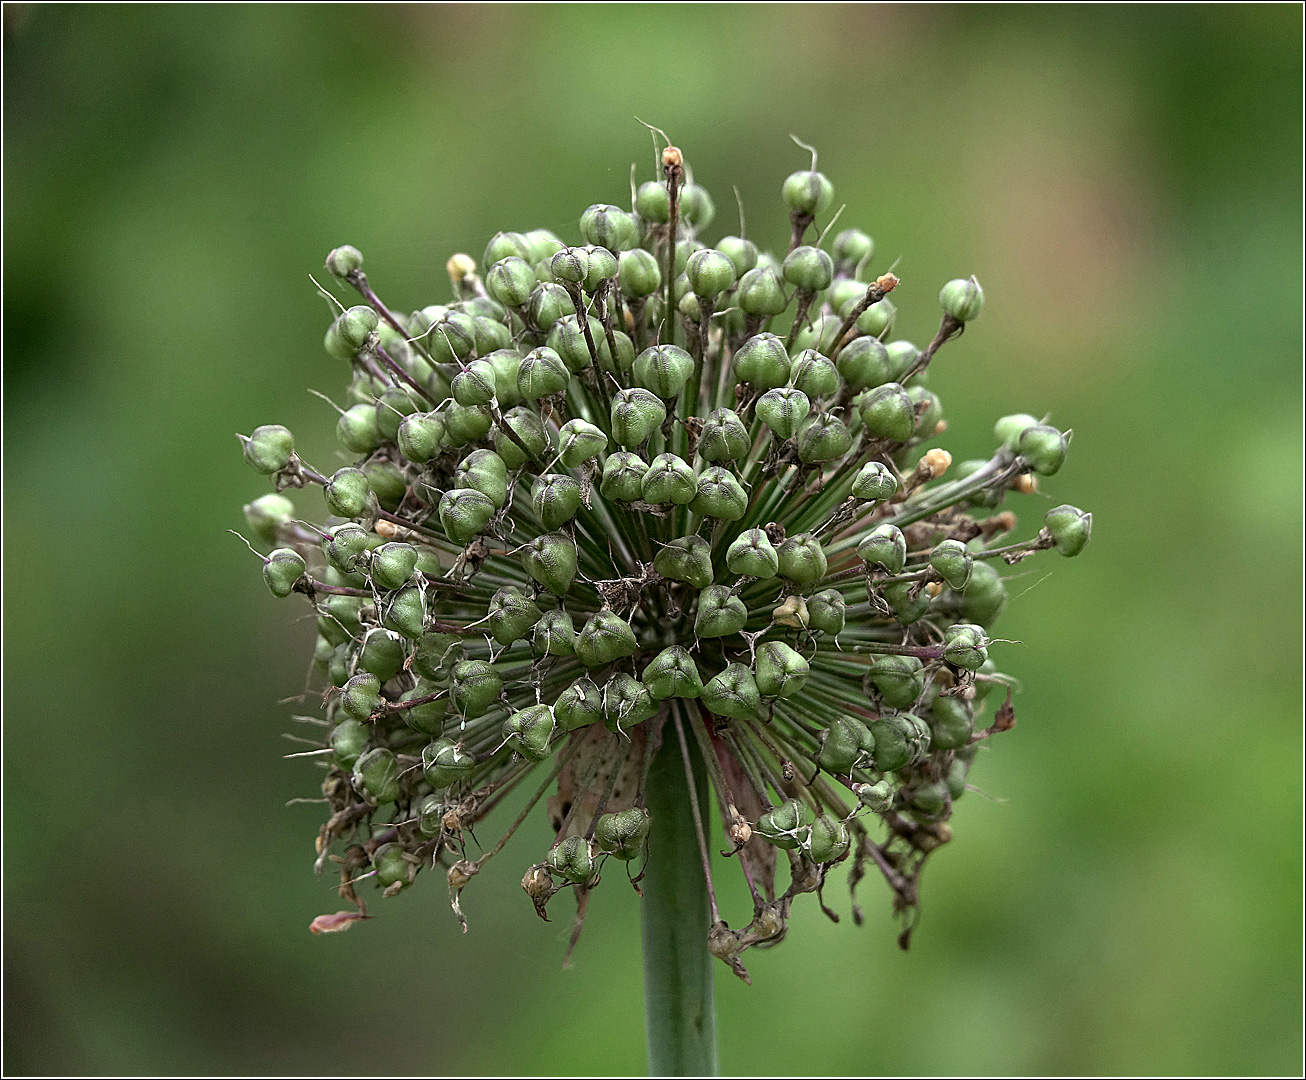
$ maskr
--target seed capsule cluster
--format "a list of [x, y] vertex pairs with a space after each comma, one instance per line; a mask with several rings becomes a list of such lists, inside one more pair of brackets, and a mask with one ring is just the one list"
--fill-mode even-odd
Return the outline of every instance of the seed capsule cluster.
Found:
[[[1065, 504], [1049, 511], [1033, 538], [1010, 542], [1018, 521], [1002, 502], [1060, 468], [1068, 435], [1029, 414], [1001, 418], [992, 457], [953, 465], [947, 450], [929, 446], [947, 427], [929, 379], [935, 354], [980, 315], [984, 293], [973, 277], [944, 285], [940, 331], [924, 349], [893, 337], [895, 275], [869, 272], [876, 248], [866, 232], [846, 228], [825, 248], [814, 224], [830, 209], [834, 188], [814, 164], [783, 182], [793, 239], [783, 258], [761, 252], [741, 233], [704, 246], [714, 204], [670, 145], [661, 155], [661, 176], [634, 189], [631, 210], [599, 203], [584, 210], [574, 246], [545, 229], [493, 236], [480, 262], [459, 254], [448, 261], [453, 300], [400, 314], [375, 294], [356, 248], [332, 250], [326, 269], [363, 302], [335, 309], [324, 348], [351, 379], [335, 432], [350, 464], [321, 473], [298, 456], [291, 432], [272, 424], [242, 437], [246, 461], [277, 489], [245, 507], [272, 593], [304, 596], [316, 612], [320, 715], [301, 718], [321, 733], [306, 755], [327, 768], [317, 867], [338, 863], [341, 895], [365, 912], [355, 884], [371, 878], [391, 897], [437, 864], [446, 870], [452, 902], [516, 827], [491, 848], [471, 843], [471, 831], [520, 783], [546, 803], [558, 841], [526, 870], [522, 886], [542, 916], [559, 889], [592, 890], [610, 858], [637, 867], [652, 828], [644, 797], [651, 760], [668, 737], [702, 756], [723, 827], [755, 901], [752, 919], [736, 930], [718, 918], [709, 947], [742, 976], [740, 952], [782, 938], [793, 897], [821, 889], [830, 866], [849, 858], [853, 887], [870, 864], [882, 872], [910, 929], [924, 859], [952, 836], [947, 822], [979, 747], [1014, 723], [1011, 680], [990, 659], [990, 631], [1007, 600], [1001, 569], [1043, 548], [1077, 556], [1089, 538], [1091, 516]], [[287, 490], [320, 487], [328, 515], [320, 525], [301, 520]], [[344, 913], [315, 921], [317, 931], [353, 925]], [[780, 852], [788, 863], [787, 886], [776, 879]]]

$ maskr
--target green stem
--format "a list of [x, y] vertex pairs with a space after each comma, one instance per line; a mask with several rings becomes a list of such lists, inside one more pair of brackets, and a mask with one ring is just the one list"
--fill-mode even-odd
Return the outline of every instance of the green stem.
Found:
[[[646, 801], [652, 820], [641, 912], [649, 1073], [656, 1076], [717, 1075], [716, 1022], [713, 989], [712, 958], [708, 950], [709, 900], [690, 802], [690, 796], [679, 743], [668, 721], [662, 745], [649, 774]], [[703, 763], [695, 747], [691, 747], [696, 789], [700, 795], [700, 814], [708, 821], [705, 796], [709, 789]]]

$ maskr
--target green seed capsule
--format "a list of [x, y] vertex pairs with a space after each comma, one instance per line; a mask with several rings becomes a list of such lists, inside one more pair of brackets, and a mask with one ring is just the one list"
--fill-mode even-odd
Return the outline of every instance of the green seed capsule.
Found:
[[1028, 414], [1012, 414], [1001, 418], [995, 423], [994, 434], [1001, 446], [1005, 449], [1013, 452], [1017, 450], [1023, 433], [1028, 429], [1039, 426], [1038, 419]]
[[248, 438], [244, 439], [243, 452], [245, 460], [255, 471], [267, 475], [279, 472], [289, 464], [294, 455], [294, 441], [292, 433], [282, 425], [264, 425], [255, 429]]
[[928, 753], [930, 744], [929, 727], [921, 720], [911, 713], [900, 713], [882, 717], [868, 725], [874, 742], [874, 758], [876, 770], [883, 772], [896, 772], [918, 762]]
[[590, 850], [589, 842], [583, 836], [571, 836], [562, 840], [549, 851], [546, 861], [550, 869], [569, 882], [582, 884], [592, 879], [596, 871], [596, 865]]
[[815, 247], [803, 245], [796, 248], [786, 256], [782, 265], [784, 279], [801, 291], [812, 293], [819, 292], [829, 287], [833, 279], [833, 262], [829, 254]]
[[747, 239], [734, 236], [728, 236], [721, 239], [717, 245], [717, 250], [726, 255], [731, 261], [736, 277], [740, 277], [754, 268], [757, 264], [759, 254], [757, 246]]
[[541, 611], [532, 598], [514, 584], [498, 589], [489, 601], [487, 618], [492, 638], [501, 645], [508, 646], [521, 639], [534, 627], [541, 617]]
[[875, 245], [873, 239], [861, 229], [851, 228], [842, 231], [835, 236], [832, 245], [832, 254], [837, 268], [846, 273], [852, 273], [859, 267], [869, 262], [875, 251]]
[[594, 458], [607, 447], [607, 436], [596, 426], [580, 419], [573, 419], [562, 425], [559, 431], [559, 455], [563, 465], [569, 468], [577, 468]]
[[[508, 469], [515, 471], [528, 465], [532, 459], [528, 457], [521, 444], [538, 460], [545, 455], [550, 445], [549, 435], [539, 415], [524, 406], [516, 406], [503, 415], [503, 427], [497, 430], [494, 437], [495, 449]], [[503, 428], [510, 429], [516, 436], [516, 441], [507, 435]]]
[[895, 381], [901, 381], [906, 372], [914, 366], [921, 355], [921, 351], [911, 341], [900, 340], [889, 342], [886, 347], [891, 373]]
[[779, 641], [768, 641], [758, 646], [755, 661], [757, 686], [763, 696], [769, 698], [782, 698], [789, 697], [798, 692], [806, 682], [810, 671], [808, 661], [787, 644]]
[[363, 597], [333, 595], [325, 597], [318, 603], [323, 614], [318, 623], [319, 631], [336, 645], [341, 644], [360, 632], [360, 613], [363, 603]]
[[1033, 470], [1041, 475], [1052, 475], [1058, 471], [1065, 460], [1067, 448], [1067, 441], [1065, 435], [1053, 426], [1040, 424], [1023, 430], [1018, 444], [1020, 453]]
[[729, 571], [740, 576], [764, 579], [774, 577], [780, 568], [778, 556], [764, 529], [754, 528], [742, 532], [731, 544], [727, 551], [726, 562]]
[[735, 294], [736, 302], [745, 313], [756, 318], [771, 317], [784, 311], [788, 303], [779, 275], [773, 267], [760, 265], [742, 276]]
[[462, 406], [475, 406], [487, 404], [494, 400], [496, 391], [495, 373], [493, 367], [487, 360], [479, 359], [472, 361], [453, 378], [451, 385], [453, 397]]
[[367, 632], [358, 659], [358, 666], [376, 675], [384, 683], [395, 676], [402, 668], [407, 652], [403, 639], [396, 633], [381, 629], [374, 629]]
[[495, 396], [500, 407], [506, 408], [519, 404], [522, 399], [517, 386], [517, 377], [522, 357], [521, 353], [511, 348], [501, 348], [490, 353], [483, 358], [490, 363], [494, 371], [495, 385]]
[[642, 486], [643, 478], [648, 469], [648, 464], [635, 453], [621, 451], [609, 455], [605, 461], [600, 486], [600, 493], [605, 500], [633, 502], [642, 498]]
[[385, 441], [392, 442], [396, 440], [399, 427], [405, 417], [418, 411], [419, 402], [414, 392], [405, 387], [392, 386], [385, 389], [376, 401], [376, 416], [378, 430]]
[[566, 610], [559, 608], [544, 613], [534, 626], [532, 633], [532, 649], [536, 657], [552, 656], [567, 657], [573, 656], [575, 652], [576, 633], [572, 617]]
[[1045, 526], [1052, 537], [1057, 551], [1068, 557], [1076, 556], [1083, 550], [1090, 538], [1092, 522], [1092, 515], [1068, 504], [1062, 504], [1048, 511], [1045, 517]]
[[999, 571], [987, 561], [975, 560], [969, 580], [962, 591], [962, 616], [968, 621], [986, 627], [991, 626], [1004, 609], [1007, 599], [1006, 589]]
[[660, 224], [670, 222], [670, 195], [665, 185], [655, 181], [647, 181], [638, 187], [635, 198], [635, 209], [640, 218], [646, 221]]
[[552, 752], [551, 742], [555, 726], [553, 711], [549, 705], [537, 704], [513, 713], [504, 722], [502, 730], [508, 746], [528, 761], [542, 761]]
[[491, 266], [506, 258], [515, 257], [530, 261], [532, 252], [530, 243], [525, 236], [517, 232], [499, 232], [492, 237], [485, 250], [482, 262], [482, 266]]
[[587, 243], [605, 248], [615, 254], [637, 246], [639, 239], [639, 229], [636, 221], [630, 213], [616, 206], [605, 204], [596, 204], [587, 208], [580, 218], [580, 231]]
[[556, 351], [546, 346], [531, 350], [520, 362], [517, 381], [519, 391], [524, 399], [533, 401], [560, 393], [565, 390], [570, 380], [570, 372], [566, 364]]
[[860, 804], [877, 813], [881, 813], [892, 807], [894, 800], [894, 792], [891, 784], [886, 780], [881, 780], [873, 784], [854, 784], [851, 790], [857, 795]]
[[815, 349], [807, 348], [796, 354], [790, 366], [790, 384], [811, 398], [831, 397], [838, 393], [840, 386], [840, 376], [835, 364]]
[[639, 388], [630, 388], [617, 391], [612, 402], [610, 427], [613, 439], [621, 446], [629, 448], [639, 446], [662, 425], [667, 415], [667, 410], [661, 399], [647, 389]]
[[411, 544], [400, 542], [387, 542], [374, 550], [371, 561], [371, 574], [376, 585], [383, 589], [391, 590], [400, 588], [408, 583], [416, 569], [418, 558], [417, 549]]
[[631, 299], [641, 299], [656, 293], [661, 284], [661, 273], [657, 260], [653, 254], [640, 248], [622, 251], [619, 259], [618, 280], [622, 295]]
[[339, 470], [330, 478], [324, 488], [324, 496], [329, 510], [338, 517], [352, 518], [361, 515], [367, 508], [370, 489], [366, 474], [360, 469], [346, 467]]
[[633, 631], [627, 622], [611, 611], [602, 611], [591, 615], [578, 635], [575, 648], [576, 655], [586, 667], [600, 667], [634, 653], [637, 648], [637, 642]]
[[375, 311], [367, 305], [356, 305], [343, 312], [336, 320], [335, 325], [337, 336], [343, 345], [356, 352], [366, 344], [368, 339], [377, 329], [379, 320]]
[[710, 585], [700, 591], [694, 629], [697, 638], [725, 637], [739, 632], [747, 622], [747, 609], [740, 598], [731, 594], [727, 587], [720, 585]]
[[668, 542], [654, 556], [654, 568], [662, 577], [691, 584], [701, 590], [712, 583], [713, 575], [710, 546], [707, 541], [695, 534]]
[[740, 347], [733, 359], [733, 366], [736, 378], [757, 390], [769, 390], [785, 386], [789, 379], [791, 364], [783, 339], [771, 333], [761, 333], [751, 338]]
[[423, 591], [415, 587], [408, 587], [397, 592], [382, 604], [382, 622], [385, 627], [411, 640], [418, 640], [424, 632], [425, 616], [425, 605]]
[[473, 488], [460, 488], [445, 492], [439, 501], [438, 514], [443, 529], [447, 537], [456, 544], [467, 544], [485, 528], [495, 514], [495, 504], [488, 496]]
[[920, 784], [913, 789], [910, 795], [910, 804], [919, 814], [929, 818], [940, 817], [950, 808], [951, 799], [947, 783], [942, 780]]
[[974, 728], [973, 712], [969, 704], [957, 697], [940, 695], [935, 699], [930, 714], [931, 746], [936, 749], [955, 750], [968, 744]]
[[369, 802], [379, 805], [395, 802], [400, 795], [399, 767], [393, 751], [383, 748], [375, 748], [365, 752], [358, 757], [353, 767], [353, 780], [355, 789], [365, 794]]
[[336, 687], [343, 687], [348, 681], [351, 675], [354, 658], [352, 640], [347, 641], [336, 646], [327, 666], [327, 674], [332, 685]]
[[369, 672], [364, 672], [351, 677], [341, 690], [341, 706], [347, 714], [357, 720], [365, 721], [376, 711], [380, 704], [381, 679]]
[[987, 647], [989, 640], [982, 627], [974, 624], [959, 623], [947, 628], [944, 637], [944, 656], [948, 662], [958, 667], [974, 671], [979, 669], [988, 658]]
[[690, 503], [697, 493], [697, 479], [692, 468], [684, 460], [673, 454], [665, 453], [655, 456], [642, 480], [642, 494], [644, 501], [653, 504], [671, 504], [682, 505]]
[[835, 637], [842, 632], [845, 624], [846, 601], [841, 593], [835, 589], [820, 591], [807, 599], [808, 625], [811, 630], [818, 631]]
[[914, 705], [924, 692], [925, 680], [922, 661], [918, 657], [889, 654], [877, 656], [869, 676], [884, 703], [893, 708], [905, 709]]
[[532, 230], [523, 235], [529, 251], [529, 261], [534, 263], [551, 257], [556, 251], [560, 250], [565, 246], [555, 233], [547, 229], [540, 228]]
[[279, 548], [272, 551], [264, 561], [263, 574], [265, 583], [275, 597], [284, 598], [292, 592], [295, 584], [303, 577], [306, 567], [305, 559], [295, 549]]
[[939, 302], [945, 313], [963, 323], [979, 318], [984, 299], [983, 291], [975, 276], [965, 279], [954, 279], [945, 284], [939, 295]]
[[694, 371], [694, 361], [687, 352], [674, 345], [656, 345], [645, 350], [634, 359], [633, 374], [638, 384], [666, 402], [677, 398]]
[[277, 542], [281, 529], [293, 519], [295, 511], [294, 503], [285, 496], [278, 493], [269, 493], [255, 499], [242, 508], [247, 524], [258, 540], [265, 544], [273, 544]]
[[695, 698], [700, 697], [703, 687], [701, 676], [690, 653], [682, 646], [671, 646], [659, 653], [645, 668], [641, 679], [656, 702], [672, 697]]
[[582, 499], [580, 484], [571, 475], [551, 473], [542, 475], [535, 480], [532, 487], [531, 498], [533, 509], [546, 530], [554, 531], [572, 519], [579, 509]]
[[[946, 783], [950, 797], [954, 803], [965, 793], [967, 786], [967, 779], [971, 764], [970, 760], [963, 756], [966, 750], [955, 754], [948, 772]], [[974, 747], [970, 747], [968, 751], [973, 752]]]
[[[867, 289], [867, 283], [850, 277], [836, 277], [827, 293], [826, 301], [842, 320], [847, 314], [864, 296]], [[835, 258], [837, 271], [841, 268], [836, 253]]]
[[791, 210], [804, 216], [813, 217], [822, 213], [831, 205], [834, 195], [833, 185], [824, 174], [813, 170], [801, 170], [788, 175], [782, 187], [782, 198]]
[[898, 482], [892, 471], [881, 462], [873, 461], [864, 465], [852, 485], [852, 494], [859, 499], [867, 501], [882, 501], [892, 497], [898, 491]]
[[651, 820], [647, 811], [639, 807], [632, 807], [626, 810], [604, 814], [598, 820], [595, 831], [595, 841], [599, 850], [623, 861], [629, 862], [640, 855], [650, 830]]
[[735, 285], [737, 277], [736, 267], [732, 259], [724, 252], [715, 249], [705, 248], [690, 255], [686, 263], [686, 273], [691, 288], [697, 296], [714, 299]]
[[827, 357], [831, 352], [843, 320], [831, 311], [817, 314], [808, 325], [803, 326], [794, 337], [792, 349], [796, 353], [811, 349]]
[[808, 416], [811, 408], [809, 398], [799, 390], [786, 386], [769, 390], [758, 399], [755, 406], [756, 415], [781, 439], [788, 439], [794, 436], [803, 420]]
[[446, 809], [443, 797], [437, 793], [433, 792], [424, 796], [419, 802], [417, 807], [418, 829], [424, 837], [433, 838], [439, 835], [443, 827], [443, 817]]
[[924, 616], [929, 611], [931, 596], [922, 589], [918, 588], [918, 583], [906, 581], [888, 583], [882, 587], [881, 594], [893, 611], [898, 622], [903, 625], [910, 625]]
[[341, 280], [347, 279], [349, 275], [362, 268], [363, 262], [363, 256], [358, 249], [350, 245], [343, 245], [330, 251], [325, 261], [325, 269], [334, 276]]
[[853, 390], [858, 391], [876, 387], [891, 381], [892, 377], [888, 352], [885, 346], [873, 336], [864, 335], [853, 339], [839, 352], [837, 362], [838, 372]]
[[718, 408], [711, 413], [704, 422], [697, 445], [698, 453], [708, 462], [738, 462], [746, 456], [751, 446], [747, 429], [738, 415], [730, 409]]
[[933, 435], [939, 422], [942, 418], [942, 405], [937, 395], [922, 385], [914, 384], [907, 389], [907, 394], [912, 403], [916, 415], [915, 432], [916, 437], [923, 440], [928, 439]]
[[346, 718], [337, 723], [332, 732], [329, 740], [333, 753], [333, 761], [339, 768], [351, 770], [360, 756], [366, 749], [371, 734], [369, 726], [354, 718]]
[[794, 437], [800, 460], [805, 464], [810, 464], [837, 460], [849, 451], [852, 445], [852, 436], [845, 424], [836, 416], [825, 413], [816, 413], [805, 418], [799, 426]]
[[437, 412], [412, 413], [401, 421], [397, 430], [396, 441], [400, 451], [405, 459], [415, 464], [423, 464], [430, 460], [438, 451], [444, 438], [445, 430], [444, 421]]
[[930, 554], [930, 565], [952, 589], [959, 591], [964, 589], [971, 576], [974, 559], [966, 545], [957, 540], [945, 539], [936, 545]]
[[631, 728], [645, 721], [657, 713], [658, 707], [648, 688], [644, 684], [625, 673], [618, 673], [611, 678], [604, 689], [604, 723], [609, 730], [623, 735]]
[[817, 761], [824, 770], [835, 775], [848, 775], [854, 768], [867, 764], [866, 748], [872, 744], [869, 730], [864, 722], [853, 716], [838, 717], [826, 731]]
[[807, 831], [811, 818], [809, 809], [802, 801], [790, 799], [760, 816], [753, 831], [775, 846], [787, 850], [795, 850]]
[[495, 300], [507, 307], [518, 308], [526, 303], [537, 283], [535, 275], [530, 262], [518, 256], [511, 256], [496, 263], [487, 271], [485, 281], [486, 289]]
[[459, 362], [470, 356], [476, 349], [476, 326], [474, 318], [464, 312], [448, 309], [440, 319], [435, 322], [425, 338], [427, 348], [434, 362], [447, 364]]
[[869, 306], [857, 319], [856, 326], [862, 333], [882, 340], [891, 330], [896, 319], [896, 307], [889, 299], [885, 298]]
[[528, 316], [531, 323], [546, 334], [560, 318], [575, 314], [575, 308], [571, 298], [565, 287], [556, 283], [542, 281], [532, 293], [528, 305]]
[[493, 416], [488, 406], [463, 406], [453, 402], [447, 408], [444, 416], [446, 427], [446, 437], [449, 445], [457, 447], [484, 438], [493, 426]]
[[492, 664], [478, 660], [464, 660], [455, 665], [452, 671], [452, 683], [451, 692], [454, 705], [465, 718], [470, 719], [483, 715], [499, 697], [503, 688], [502, 679]]
[[733, 521], [741, 519], [747, 510], [748, 496], [734, 475], [724, 468], [713, 466], [704, 470], [697, 480], [697, 493], [689, 505], [692, 511], [705, 517]]
[[863, 394], [860, 400], [859, 412], [866, 430], [872, 437], [900, 442], [905, 442], [914, 435], [916, 428], [916, 417], [912, 400], [900, 384], [893, 382], [874, 387]]
[[755, 719], [760, 715], [761, 705], [760, 691], [751, 671], [740, 663], [731, 663], [704, 686], [700, 699], [703, 705], [714, 714], [742, 720]]
[[849, 850], [851, 841], [848, 827], [844, 822], [829, 814], [821, 814], [814, 821], [807, 835], [803, 848], [806, 855], [815, 863], [824, 864], [835, 862], [843, 858]]
[[802, 533], [786, 539], [777, 549], [780, 575], [800, 586], [813, 584], [826, 576], [828, 561], [819, 542], [812, 533]]
[[578, 551], [575, 542], [566, 534], [555, 532], [536, 537], [522, 548], [523, 566], [532, 579], [557, 596], [564, 596], [569, 592], [577, 570]]
[[576, 284], [584, 282], [589, 269], [589, 255], [584, 247], [568, 247], [556, 252], [550, 259], [550, 270], [556, 280]]
[[611, 279], [616, 277], [619, 266], [617, 256], [603, 246], [589, 246], [584, 249], [588, 259], [586, 276], [583, 283], [584, 292], [594, 294]]
[[475, 768], [475, 759], [458, 744], [447, 738], [440, 738], [427, 745], [421, 753], [425, 779], [433, 788], [443, 789], [467, 777]]
[[388, 461], [370, 461], [365, 464], [362, 470], [371, 489], [382, 509], [391, 512], [396, 510], [407, 494], [408, 490], [407, 478], [399, 467]]
[[[405, 710], [402, 714], [405, 724], [411, 729], [428, 736], [437, 736], [441, 731], [448, 712], [448, 694], [431, 701], [424, 701]], [[419, 682], [414, 688], [401, 695], [400, 702], [404, 702], [428, 698], [439, 691], [432, 683]]]
[[598, 688], [589, 678], [582, 678], [567, 688], [560, 694], [554, 707], [555, 719], [560, 732], [568, 732], [603, 720], [602, 697]]
[[706, 228], [716, 214], [713, 202], [705, 188], [693, 183], [685, 183], [680, 192], [680, 218], [692, 228], [698, 230]]
[[367, 555], [370, 550], [370, 534], [359, 525], [353, 522], [347, 522], [333, 528], [323, 543], [323, 550], [329, 563], [339, 571], [347, 574], [362, 569], [365, 564]]

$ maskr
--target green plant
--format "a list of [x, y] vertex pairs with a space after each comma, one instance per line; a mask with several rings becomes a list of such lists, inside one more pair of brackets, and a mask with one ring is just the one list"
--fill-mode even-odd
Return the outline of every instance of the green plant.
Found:
[[[709, 952], [747, 981], [743, 953], [782, 941], [794, 898], [822, 890], [830, 867], [847, 859], [853, 889], [872, 864], [888, 882], [907, 946], [924, 862], [952, 837], [948, 820], [979, 745], [1013, 725], [1012, 679], [994, 668], [989, 631], [1007, 601], [999, 569], [1049, 547], [1072, 557], [1087, 543], [1092, 516], [1058, 505], [1033, 537], [1009, 543], [1017, 517], [999, 505], [1061, 467], [1069, 435], [1022, 413], [998, 420], [994, 456], [952, 469], [948, 452], [926, 446], [946, 428], [928, 379], [935, 354], [980, 315], [984, 294], [973, 276], [943, 286], [941, 327], [925, 349], [892, 339], [894, 274], [867, 275], [875, 244], [858, 229], [807, 238], [834, 193], [815, 163], [784, 181], [793, 239], [783, 260], [757, 250], [743, 233], [702, 246], [714, 205], [669, 143], [658, 155], [662, 178], [632, 189], [632, 210], [594, 204], [579, 219], [584, 245], [568, 246], [548, 230], [495, 235], [481, 263], [457, 254], [447, 263], [454, 299], [402, 315], [381, 302], [351, 246], [331, 251], [326, 269], [365, 301], [335, 313], [324, 347], [352, 376], [336, 437], [359, 461], [328, 476], [305, 463], [286, 428], [264, 425], [243, 439], [246, 460], [278, 489], [245, 507], [274, 595], [302, 594], [316, 610], [322, 711], [309, 755], [326, 769], [317, 870], [335, 862], [349, 910], [315, 919], [314, 932], [342, 930], [368, 915], [355, 886], [372, 878], [390, 898], [439, 865], [464, 928], [463, 891], [542, 799], [558, 839], [527, 868], [521, 885], [543, 918], [558, 891], [577, 894], [576, 943], [589, 894], [615, 859], [643, 890], [650, 1063], [657, 1072], [707, 1072], [716, 1067]], [[716, 814], [754, 900], [752, 918], [734, 929], [721, 917], [712, 884], [711, 819]], [[534, 792], [495, 845], [471, 859], [467, 834], [522, 783]], [[285, 489], [320, 486], [331, 516], [320, 526], [298, 519]]]

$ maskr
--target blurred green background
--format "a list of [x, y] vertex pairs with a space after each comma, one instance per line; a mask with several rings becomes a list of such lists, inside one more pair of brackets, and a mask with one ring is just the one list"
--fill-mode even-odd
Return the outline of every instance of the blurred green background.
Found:
[[[345, 379], [319, 347], [327, 312], [308, 281], [332, 245], [356, 243], [381, 294], [403, 310], [448, 297], [445, 259], [505, 228], [551, 227], [570, 240], [586, 204], [627, 199], [630, 162], [652, 176], [652, 145], [635, 115], [668, 129], [718, 203], [709, 240], [735, 229], [731, 183], [743, 192], [751, 237], [779, 246], [788, 238], [779, 182], [806, 161], [788, 133], [814, 141], [852, 224], [877, 238], [880, 269], [900, 255], [899, 332], [920, 342], [935, 328], [939, 283], [973, 271], [989, 293], [984, 318], [935, 364], [954, 455], [986, 452], [996, 416], [1028, 409], [1076, 430], [1070, 461], [1044, 490], [1095, 512], [1095, 542], [1076, 562], [1035, 559], [1004, 620], [1004, 666], [1024, 679], [1019, 727], [978, 763], [950, 845], [931, 864], [913, 951], [899, 954], [885, 887], [866, 880], [867, 926], [831, 925], [806, 901], [781, 949], [749, 954], [752, 988], [717, 970], [723, 1069], [741, 1073], [1299, 1073], [1301, 1062], [1301, 11], [1296, 5], [1176, 7], [29, 7], [6, 5], [4, 54], [4, 1050], [11, 1073], [630, 1073], [644, 1070], [637, 899], [621, 883], [598, 891], [573, 969], [559, 970], [571, 915], [540, 923], [516, 883], [548, 842], [541, 815], [465, 893], [472, 933], [461, 936], [437, 878], [376, 909], [383, 917], [342, 936], [311, 938], [308, 920], [339, 905], [310, 867], [320, 807], [282, 805], [314, 790], [316, 770], [279, 756], [312, 643], [299, 609], [271, 600], [231, 528], [264, 483], [242, 464], [232, 432], [284, 421], [311, 462], [333, 461], [333, 416], [305, 387], [336, 393]], [[746, 895], [732, 874], [724, 884], [728, 919], [747, 919]]]

